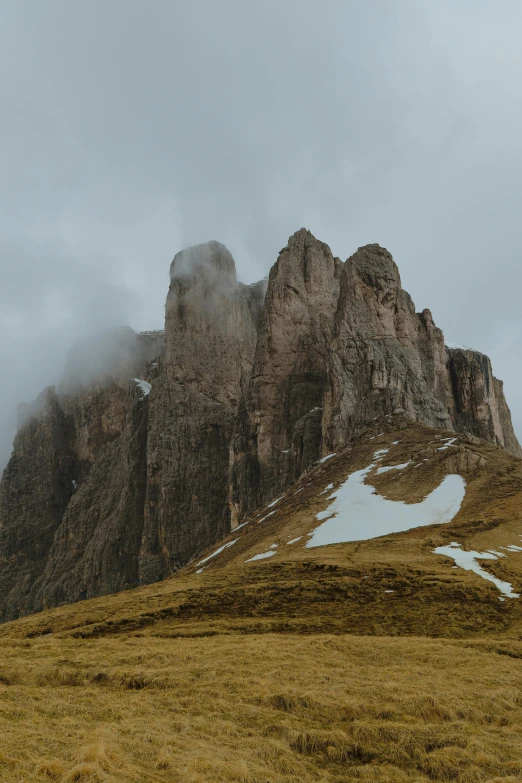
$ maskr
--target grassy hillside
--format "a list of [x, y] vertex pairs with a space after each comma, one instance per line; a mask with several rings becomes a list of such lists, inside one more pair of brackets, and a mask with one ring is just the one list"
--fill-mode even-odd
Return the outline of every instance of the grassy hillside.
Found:
[[[463, 436], [446, 448], [450, 435], [414, 426], [401, 431], [374, 429], [343, 453], [315, 466], [294, 488], [180, 573], [165, 582], [23, 618], [0, 627], [0, 781], [147, 781], [275, 783], [362, 781], [516, 781], [522, 779], [521, 599], [505, 598], [494, 584], [432, 551], [455, 540], [466, 550], [496, 550], [498, 559], [479, 561], [482, 567], [522, 592], [521, 520], [522, 463], [484, 442]], [[304, 545], [348, 475], [374, 464], [366, 479], [383, 497], [415, 504], [440, 485], [446, 474], [460, 473], [467, 482], [461, 510], [449, 524], [422, 527], [370, 540], [309, 548]], [[409, 463], [406, 467], [377, 473], [377, 468]]]

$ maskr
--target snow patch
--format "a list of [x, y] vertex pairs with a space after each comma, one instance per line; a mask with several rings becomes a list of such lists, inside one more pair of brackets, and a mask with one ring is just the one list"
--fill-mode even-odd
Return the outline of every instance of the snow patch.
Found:
[[476, 352], [478, 352], [473, 349], [465, 345], [454, 343], [446, 340], [445, 344], [447, 348], [453, 349], [469, 351]]
[[376, 493], [374, 487], [363, 482], [374, 467], [375, 462], [366, 468], [350, 474], [347, 479], [330, 497], [332, 501], [328, 507], [316, 515], [317, 520], [326, 520], [314, 530], [305, 546], [309, 548], [326, 545], [367, 540], [419, 527], [450, 522], [458, 512], [465, 495], [465, 481], [460, 475], [454, 474], [446, 476], [438, 487], [419, 503], [407, 504], [403, 501], [391, 501]]
[[466, 570], [470, 570], [477, 574], [483, 578], [494, 583], [503, 595], [510, 598], [517, 598], [521, 595], [514, 592], [511, 584], [499, 579], [483, 569], [477, 561], [479, 560], [498, 560], [497, 556], [489, 552], [464, 551], [457, 542], [452, 542], [448, 545], [439, 547], [433, 550], [434, 553], [451, 557], [457, 565]]
[[275, 511], [270, 512], [257, 521], [260, 523], [264, 521], [267, 518], [277, 513], [277, 510], [273, 510]]
[[285, 496], [282, 496], [280, 497], [268, 504], [267, 508], [271, 508], [281, 501], [284, 497]]
[[210, 555], [198, 562], [197, 565], [200, 566], [216, 556], [229, 547], [236, 543], [238, 539], [234, 539], [234, 540], [223, 545], [215, 551]]
[[141, 399], [150, 394], [151, 388], [151, 384], [144, 380], [136, 378], [133, 378], [142, 393], [141, 395]]
[[376, 469], [376, 474], [380, 474], [385, 473], [392, 470], [396, 470], [403, 469], [407, 467], [412, 463], [410, 462], [400, 464], [391, 466], [380, 467]]
[[318, 494], [320, 495], [324, 494], [330, 490], [333, 489], [334, 485], [333, 483], [329, 483], [326, 488], [321, 492]]
[[455, 437], [451, 438], [443, 439], [445, 442], [443, 446], [437, 448], [438, 451], [442, 451], [454, 446], [457, 439], [457, 437]]
[[291, 545], [301, 540], [302, 536], [301, 536], [294, 538], [288, 541], [287, 544], [287, 545]]
[[275, 550], [273, 549], [269, 549], [268, 551], [258, 554], [246, 560], [245, 562], [250, 562], [265, 559], [270, 557], [276, 554]]
[[330, 459], [337, 455], [336, 454], [335, 452], [324, 457], [317, 461], [320, 463], [320, 464], [325, 462]]

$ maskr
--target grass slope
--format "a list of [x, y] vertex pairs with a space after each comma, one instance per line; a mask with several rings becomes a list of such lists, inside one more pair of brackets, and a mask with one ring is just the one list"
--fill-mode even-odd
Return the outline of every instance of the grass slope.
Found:
[[136, 638], [128, 635], [91, 640], [49, 637], [20, 643], [3, 641], [0, 647], [2, 659], [0, 695], [0, 779], [4, 781], [97, 781], [135, 783], [148, 781], [272, 783], [363, 781], [520, 781], [522, 774], [522, 706], [520, 666], [522, 644], [421, 639], [397, 639], [323, 635], [307, 636], [266, 634], [189, 639]]
[[[313, 468], [277, 505], [262, 511], [225, 541], [237, 541], [206, 562], [202, 573], [196, 562], [165, 582], [52, 610], [0, 627], [0, 780], [127, 783], [147, 781], [275, 783], [363, 781], [515, 781], [522, 780], [521, 601], [500, 601], [496, 587], [472, 573], [452, 568], [452, 561], [432, 554], [433, 547], [455, 540], [478, 551], [520, 543], [522, 463], [481, 441], [461, 437], [454, 448], [441, 451], [437, 432], [415, 426], [399, 431], [375, 429], [354, 443], [347, 451]], [[308, 549], [302, 546], [327, 501], [323, 488], [370, 464], [375, 449], [389, 447], [384, 463], [413, 463], [397, 476], [394, 471], [368, 478], [381, 494], [393, 499], [420, 500], [450, 472], [461, 472], [467, 480], [466, 499], [451, 524], [413, 530], [370, 541]], [[483, 564], [519, 590], [522, 586], [522, 551]], [[277, 554], [268, 560], [245, 562], [277, 542]]]

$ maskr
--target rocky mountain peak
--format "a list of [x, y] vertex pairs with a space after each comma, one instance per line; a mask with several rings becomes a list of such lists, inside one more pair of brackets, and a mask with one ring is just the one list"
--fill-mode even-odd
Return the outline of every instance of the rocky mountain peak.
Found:
[[401, 282], [398, 268], [389, 252], [377, 244], [369, 244], [360, 248], [346, 261], [347, 272], [356, 287], [357, 283], [377, 289], [376, 291], [385, 293], [401, 288]]
[[287, 244], [280, 253], [286, 250], [299, 250], [312, 245], [321, 245], [328, 247], [327, 245], [315, 237], [314, 235], [309, 229], [302, 227], [289, 237]]
[[186, 248], [175, 255], [170, 267], [170, 280], [202, 277], [211, 280], [222, 280], [230, 284], [236, 284], [236, 271], [235, 262], [232, 255], [225, 245], [214, 240]]
[[238, 286], [234, 259], [226, 247], [218, 242], [214, 241], [189, 248], [176, 255], [171, 265], [170, 284], [166, 305], [166, 367], [170, 380], [183, 383], [218, 401], [235, 405], [239, 399], [242, 374], [250, 372], [255, 344], [255, 328], [247, 303]]
[[378, 422], [400, 428], [415, 422], [440, 430], [470, 433], [521, 456], [500, 382], [494, 378], [488, 357], [476, 352], [445, 349], [444, 337], [428, 310], [419, 314], [402, 286], [398, 269], [390, 253], [375, 243], [360, 248], [344, 263], [304, 227], [290, 237], [265, 281], [247, 286], [237, 282], [234, 259], [225, 246], [214, 241], [184, 249], [172, 260], [165, 312], [165, 332], [138, 334], [127, 328], [86, 342], [72, 351], [62, 383], [24, 410], [13, 453], [0, 487], [0, 618], [7, 619], [48, 606], [112, 592], [169, 576], [283, 491], [323, 456], [340, 451]]
[[302, 285], [309, 292], [315, 294], [328, 287], [332, 273], [332, 269], [335, 269], [334, 277], [338, 278], [342, 267], [342, 262], [334, 257], [329, 246], [316, 238], [309, 230], [302, 228], [290, 237], [286, 246], [281, 250], [277, 261], [272, 268], [270, 275], [270, 280], [278, 283]]
[[365, 338], [406, 336], [408, 329], [407, 321], [414, 313], [414, 307], [408, 294], [402, 290], [399, 271], [390, 253], [376, 244], [362, 247], [346, 261], [343, 271], [337, 321], [339, 334], [355, 338]]

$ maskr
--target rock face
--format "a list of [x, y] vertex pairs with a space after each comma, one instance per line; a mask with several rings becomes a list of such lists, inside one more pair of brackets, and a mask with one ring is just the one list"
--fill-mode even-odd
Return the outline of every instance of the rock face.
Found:
[[55, 392], [52, 388], [42, 393], [37, 401], [38, 413], [30, 417], [16, 435], [12, 456], [5, 470], [0, 488], [1, 521], [0, 526], [0, 617], [7, 619], [18, 616], [23, 606], [21, 598], [29, 593], [35, 581], [43, 571], [55, 536], [73, 492], [73, 480], [74, 470], [68, 445], [66, 421]]
[[7, 620], [45, 607], [120, 590], [169, 576], [241, 522], [241, 518], [282, 491], [321, 456], [339, 450], [377, 418], [388, 417], [398, 423], [415, 420], [429, 426], [471, 433], [521, 456], [500, 382], [493, 377], [489, 359], [478, 352], [448, 348], [428, 309], [419, 315], [401, 285], [399, 272], [390, 254], [378, 245], [368, 245], [343, 262], [304, 228], [292, 236], [265, 281], [247, 287], [237, 282], [233, 256], [216, 241], [184, 250], [172, 261], [164, 331], [140, 334], [126, 328], [86, 342], [72, 350], [59, 388], [46, 390], [32, 406], [21, 406], [19, 431], [0, 488], [0, 619]]
[[136, 500], [129, 499], [143, 484], [143, 460], [137, 460], [136, 452], [146, 443], [146, 415], [134, 377], [143, 378], [164, 341], [163, 333], [136, 334], [129, 328], [103, 334], [76, 347], [69, 356], [60, 389], [48, 388], [32, 406], [21, 406], [19, 430], [14, 442], [13, 453], [0, 484], [0, 618], [9, 619], [46, 606], [113, 591], [136, 584], [136, 571], [128, 578], [132, 558], [112, 557], [111, 550], [128, 549], [137, 530], [140, 538], [142, 510], [136, 511]]
[[252, 379], [241, 408], [234, 446], [235, 457], [232, 481], [233, 522], [237, 521], [241, 514], [256, 507], [280, 489], [292, 482], [319, 456], [322, 438], [321, 425], [323, 400], [328, 383], [329, 352], [331, 343], [343, 263], [333, 257], [329, 247], [315, 239], [308, 231], [302, 230], [291, 237], [270, 273], [265, 302], [264, 318], [260, 329]]
[[140, 581], [155, 581], [172, 573], [231, 529], [228, 499], [229, 454], [239, 400], [251, 374], [256, 342], [255, 305], [237, 285], [234, 259], [223, 245], [213, 242], [186, 250], [176, 256], [171, 267], [171, 280], [166, 307], [166, 337], [165, 356], [150, 396], [147, 460], [147, 486], [142, 547], [139, 558]]
[[231, 477], [234, 521], [272, 498], [321, 456], [338, 450], [376, 418], [386, 416], [478, 435], [522, 457], [500, 382], [493, 378], [489, 360], [480, 353], [449, 350], [445, 348], [443, 333], [435, 326], [429, 309], [417, 314], [410, 296], [402, 289], [398, 269], [389, 252], [375, 244], [361, 248], [343, 264], [332, 256], [329, 248], [303, 229], [291, 237], [270, 274], [263, 325], [260, 334], [251, 384], [241, 410], [235, 441], [235, 459]]
[[183, 250], [174, 258], [170, 270], [170, 286], [167, 298], [165, 319], [166, 337], [164, 369], [170, 383], [178, 383], [224, 405], [237, 406], [243, 385], [250, 377], [256, 340], [256, 331], [246, 297], [238, 287], [234, 260], [226, 247], [216, 241]]
[[448, 358], [448, 366], [453, 394], [450, 400], [450, 414], [456, 430], [468, 432], [496, 444], [516, 456], [521, 456], [521, 450], [513, 429], [510, 412], [505, 400], [502, 381], [494, 378], [489, 358], [480, 352], [461, 348], [447, 348]]
[[330, 383], [325, 405], [324, 432], [326, 449], [337, 450], [351, 432], [357, 431], [369, 421], [378, 416], [388, 415], [400, 410], [409, 419], [415, 419], [434, 427], [451, 427], [447, 406], [450, 395], [447, 380], [445, 347], [442, 332], [436, 328], [428, 309], [417, 315], [411, 297], [402, 289], [398, 270], [390, 254], [375, 244], [358, 250], [345, 264], [335, 320], [335, 330], [330, 353]]

